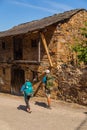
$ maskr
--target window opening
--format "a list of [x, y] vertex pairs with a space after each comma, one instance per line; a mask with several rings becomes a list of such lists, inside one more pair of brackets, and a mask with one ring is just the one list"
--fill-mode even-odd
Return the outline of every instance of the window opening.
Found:
[[6, 43], [4, 42], [2, 42], [2, 49], [5, 50], [6, 48]]
[[31, 47], [37, 47], [38, 45], [38, 40], [36, 39], [31, 39]]

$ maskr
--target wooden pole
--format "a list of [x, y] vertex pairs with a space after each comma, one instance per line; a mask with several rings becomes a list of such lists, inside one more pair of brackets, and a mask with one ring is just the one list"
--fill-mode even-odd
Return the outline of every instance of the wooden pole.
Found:
[[39, 39], [38, 46], [38, 62], [40, 62], [40, 41]]
[[50, 55], [48, 49], [46, 42], [46, 40], [44, 35], [41, 31], [40, 33], [44, 47], [48, 57], [49, 62], [51, 67], [53, 66]]

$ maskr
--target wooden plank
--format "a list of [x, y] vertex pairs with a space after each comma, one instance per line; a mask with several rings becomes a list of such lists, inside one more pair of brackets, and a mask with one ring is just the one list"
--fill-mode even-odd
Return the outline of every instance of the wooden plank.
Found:
[[48, 49], [46, 42], [46, 40], [44, 35], [41, 31], [40, 33], [41, 37], [45, 50], [47, 54], [48, 59], [51, 67], [53, 66], [50, 55]]
[[41, 62], [35, 61], [23, 60], [15, 60], [11, 62], [14, 63], [35, 63], [39, 64]]

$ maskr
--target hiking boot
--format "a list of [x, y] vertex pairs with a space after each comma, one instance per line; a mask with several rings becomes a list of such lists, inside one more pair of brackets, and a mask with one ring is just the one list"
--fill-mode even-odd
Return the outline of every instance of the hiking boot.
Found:
[[51, 106], [46, 106], [48, 107], [46, 108], [51, 110], [52, 109]]

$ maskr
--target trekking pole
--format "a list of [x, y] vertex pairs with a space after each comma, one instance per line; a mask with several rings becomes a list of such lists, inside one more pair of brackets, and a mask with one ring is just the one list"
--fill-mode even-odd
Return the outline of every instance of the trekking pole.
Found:
[[39, 90], [41, 86], [42, 82], [40, 81], [38, 86], [36, 90], [33, 95], [33, 96], [37, 96], [36, 95]]

